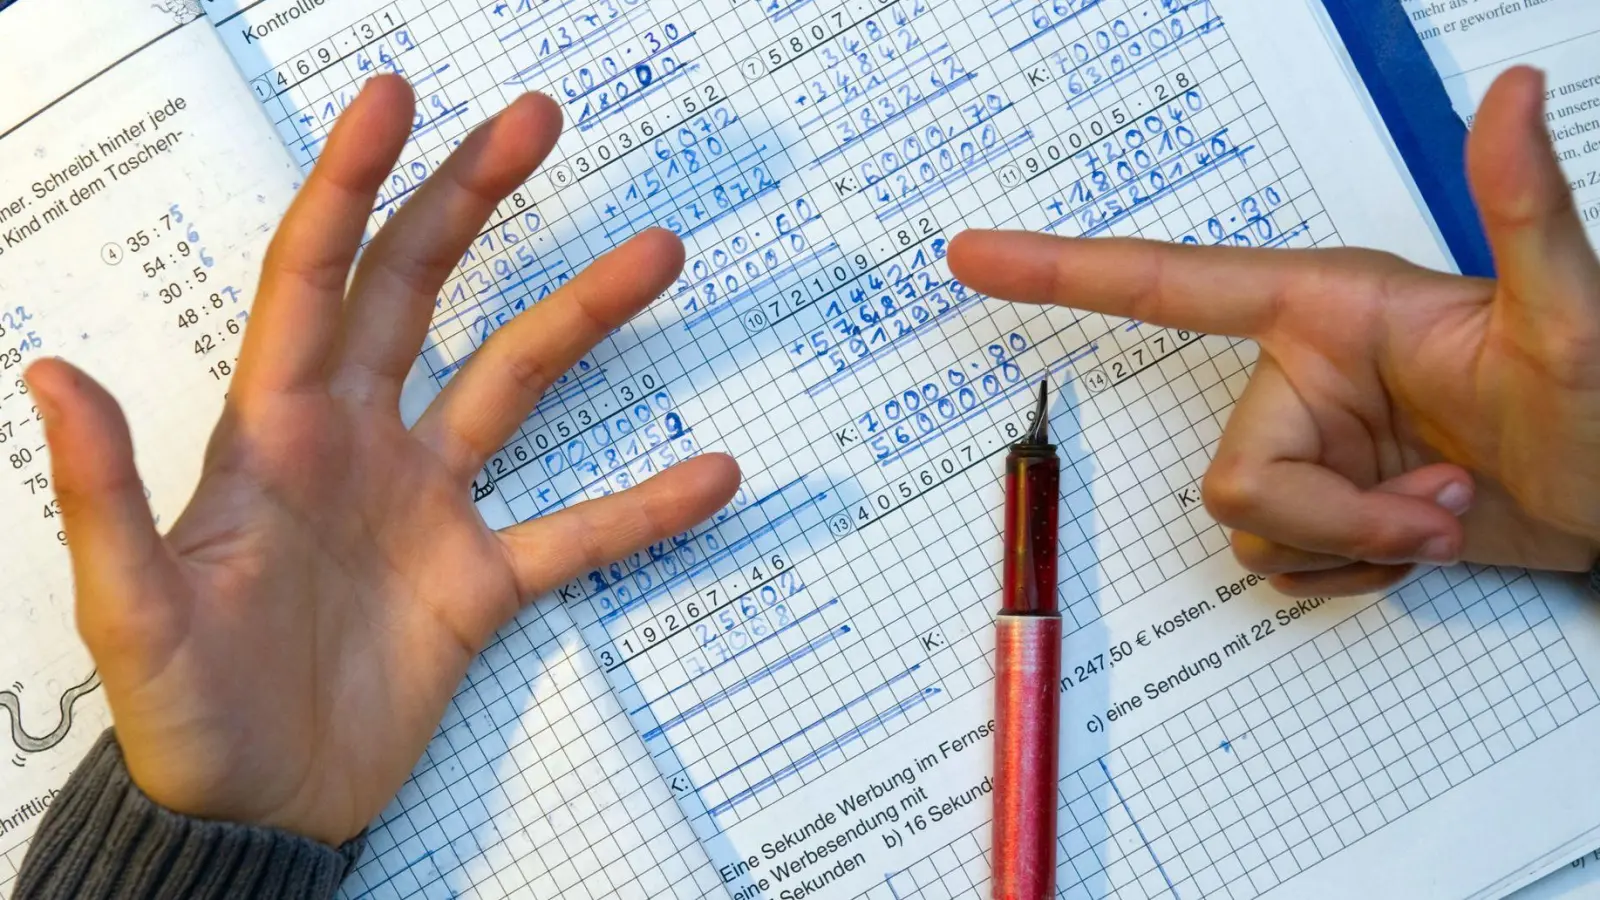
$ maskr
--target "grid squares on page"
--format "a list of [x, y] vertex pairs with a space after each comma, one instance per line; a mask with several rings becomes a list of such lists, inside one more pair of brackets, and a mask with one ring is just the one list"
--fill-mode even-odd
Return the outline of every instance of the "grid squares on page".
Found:
[[[1115, 576], [1108, 592], [1120, 602], [1125, 602], [1154, 583], [1163, 573], [1154, 561], [1159, 555], [1148, 547], [1148, 536], [1148, 524], [1130, 525], [1135, 522], [1151, 523], [1150, 508], [1153, 499], [1148, 496], [1135, 496], [1135, 491], [1130, 490], [1114, 498], [1115, 502], [1107, 505], [1107, 511], [1114, 512], [1113, 523], [1105, 529], [1118, 528], [1119, 532], [1115, 539], [1104, 541], [1109, 545], [1133, 548], [1131, 551], [1112, 560], [1108, 565]], [[1191, 565], [1207, 555], [1218, 551], [1222, 544], [1220, 532], [1213, 526], [1195, 521], [1199, 528], [1190, 527], [1180, 547], [1186, 549], [1188, 557], [1179, 556]], [[1232, 394], [1224, 383], [1219, 391], [1212, 384], [1193, 395], [1204, 401], [1198, 414], [1202, 418], [1188, 423], [1194, 426], [1202, 421], [1214, 427], [1216, 413], [1232, 401]], [[1114, 460], [1116, 474], [1104, 476], [1103, 484], [1112, 486], [1105, 493], [1114, 494], [1137, 480], [1135, 476], [1142, 462], [1140, 458], [1129, 459], [1118, 456]], [[1202, 220], [1204, 213], [1185, 212], [1176, 231], [1163, 225], [1164, 231], [1149, 223], [1136, 221], [1134, 230], [1154, 236], [1175, 236]], [[731, 409], [736, 404], [748, 403], [755, 395], [754, 387], [742, 374], [729, 380], [732, 391], [727, 395], [727, 408]], [[750, 449], [757, 458], [765, 459], [771, 455], [770, 444], [760, 444]], [[952, 671], [941, 670], [940, 675], [948, 681], [954, 678], [957, 673], [965, 674], [967, 669], [963, 667]], [[1156, 388], [1143, 375], [1137, 381], [1140, 390], [1148, 392]], [[1226, 358], [1229, 369], [1237, 365], [1236, 371], [1242, 370], [1244, 363], [1234, 356]], [[1123, 430], [1122, 438], [1131, 446], [1134, 432]], [[1078, 622], [1085, 625], [1090, 620], [1087, 606], [1078, 607], [1086, 615]], [[1187, 63], [1195, 64], [1199, 57], [1191, 53], [1183, 57]], [[958, 645], [969, 653], [975, 642], [965, 641]], [[1116, 448], [1118, 439], [1114, 437], [1106, 441], [1107, 448]], [[968, 680], [972, 686], [983, 683], [986, 677]], [[968, 660], [977, 668], [982, 668], [981, 660]], [[867, 611], [858, 610], [856, 615], [866, 619]], [[1215, 436], [1199, 442], [1207, 447]], [[919, 507], [919, 512], [933, 512], [927, 506]], [[1150, 441], [1161, 441], [1160, 435], [1151, 435]], [[1196, 69], [1204, 72], [1223, 71], [1220, 69]], [[1193, 517], [1177, 519], [1187, 524]], [[1193, 430], [1185, 430], [1184, 435], [1198, 433]], [[1136, 502], [1129, 504], [1126, 497], [1133, 497]], [[750, 425], [740, 417], [740, 425]], [[586, 199], [592, 210], [593, 199]], [[1116, 453], [1115, 449], [1107, 449], [1108, 454]], [[1097, 99], [1095, 105], [1098, 110], [1101, 104]], [[1143, 494], [1142, 488], [1137, 488], [1137, 494]], [[513, 498], [514, 504], [524, 498]], [[970, 625], [964, 631], [974, 631]], [[884, 373], [880, 370], [876, 374], [881, 377]], [[1149, 411], [1140, 411], [1145, 416]], [[1228, 85], [1235, 89], [1239, 85]], [[1086, 535], [1086, 541], [1093, 538]]]
[[[563, 616], [547, 623], [545, 611], [534, 609], [506, 628], [474, 666], [417, 770], [369, 834], [368, 852], [342, 888], [349, 897], [410, 896], [413, 892], [511, 896], [525, 889], [575, 896], [699, 896], [709, 876], [708, 861], [680, 817], [664, 815], [657, 805], [667, 797], [640, 803], [657, 774], [630, 731], [621, 739], [605, 725], [621, 716]], [[508, 702], [506, 684], [519, 679], [536, 702], [524, 712]]]
[[[1063, 774], [1059, 790], [1058, 882], [1065, 897], [1254, 896], [1266, 893], [1460, 784], [1566, 721], [1600, 705], [1600, 700], [1529, 576], [1492, 570], [1431, 572], [1315, 636], [1075, 772]], [[920, 884], [915, 866], [889, 877], [891, 883]], [[972, 890], [950, 896], [979, 897]]]
[[0, 896], [8, 896], [20, 870], [27, 847], [26, 842], [0, 852]]

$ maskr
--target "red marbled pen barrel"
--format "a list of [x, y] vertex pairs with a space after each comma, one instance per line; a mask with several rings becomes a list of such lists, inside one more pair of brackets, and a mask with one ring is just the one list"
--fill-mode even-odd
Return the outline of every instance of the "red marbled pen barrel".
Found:
[[1042, 384], [1032, 431], [1012, 448], [1006, 462], [1005, 551], [1002, 608], [997, 618], [996, 728], [993, 827], [993, 897], [997, 900], [1043, 900], [1054, 897], [1060, 703], [1059, 694], [1062, 630], [1057, 591], [1059, 457], [1049, 438], [1047, 385]]

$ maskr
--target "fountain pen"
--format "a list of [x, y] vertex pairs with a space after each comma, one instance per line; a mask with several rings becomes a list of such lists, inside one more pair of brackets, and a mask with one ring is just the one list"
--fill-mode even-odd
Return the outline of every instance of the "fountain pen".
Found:
[[1058, 607], [1057, 568], [1059, 482], [1059, 456], [1048, 435], [1048, 386], [1042, 383], [1031, 430], [1011, 448], [1006, 461], [1003, 588], [1000, 611], [996, 618], [996, 727], [993, 825], [993, 897], [997, 900], [1043, 900], [1054, 896], [1059, 735], [1062, 622]]

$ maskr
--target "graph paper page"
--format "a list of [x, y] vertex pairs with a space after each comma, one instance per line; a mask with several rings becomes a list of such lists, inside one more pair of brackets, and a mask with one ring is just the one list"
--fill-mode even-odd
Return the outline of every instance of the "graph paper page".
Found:
[[[208, 10], [268, 114], [303, 167], [313, 164], [334, 118], [374, 70], [405, 73], [420, 95], [413, 139], [374, 210], [375, 225], [390, 216], [468, 131], [526, 89], [547, 91], [564, 105], [568, 128], [549, 164], [501, 207], [443, 290], [421, 370], [444, 384], [492, 332], [626, 236], [652, 224], [676, 230], [689, 246], [685, 277], [575, 368], [484, 472], [479, 486], [520, 520], [631, 485], [677, 459], [711, 449], [734, 453], [747, 476], [739, 497], [708, 524], [576, 580], [547, 601], [545, 626], [492, 648], [408, 788], [374, 828], [375, 851], [346, 886], [350, 895], [978, 898], [987, 889], [992, 617], [997, 592], [999, 463], [1043, 377], [1060, 392], [1051, 427], [1068, 455], [1062, 502], [1062, 597], [1068, 613], [1059, 879], [1064, 897], [1469, 896], [1501, 894], [1588, 849], [1600, 817], [1567, 787], [1594, 773], [1596, 622], [1562, 585], [1502, 571], [1434, 571], [1383, 600], [1289, 602], [1237, 568], [1198, 499], [1198, 482], [1256, 354], [1246, 342], [974, 297], [950, 278], [943, 251], [960, 227], [982, 225], [1272, 247], [1372, 245], [1442, 268], [1448, 263], [1317, 8], [1300, 2], [809, 0], [734, 3], [681, 0], [265, 0]], [[540, 680], [550, 658], [571, 674]]]
[[183, 508], [199, 475], [203, 449], [221, 407], [248, 313], [262, 251], [300, 176], [212, 30], [184, 5], [96, 1], [67, 5], [30, 0], [0, 12], [0, 195], [0, 523], [0, 571], [6, 579], [0, 598], [0, 895], [8, 894], [30, 837], [71, 770], [110, 722], [91, 660], [74, 629], [71, 571], [38, 416], [19, 374], [41, 355], [58, 355], [82, 367], [110, 388], [129, 417], [140, 470], [155, 513], [167, 523]]

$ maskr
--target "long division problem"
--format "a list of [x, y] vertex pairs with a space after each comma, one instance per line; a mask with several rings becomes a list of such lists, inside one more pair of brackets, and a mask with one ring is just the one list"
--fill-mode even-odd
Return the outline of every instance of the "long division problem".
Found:
[[[747, 477], [737, 499], [701, 527], [585, 575], [557, 592], [621, 710], [596, 740], [643, 753], [717, 869], [680, 860], [646, 874], [657, 891], [699, 897], [719, 883], [740, 897], [763, 896], [743, 827], [778, 809], [815, 814], [805, 788], [987, 686], [997, 524], [996, 455], [1024, 429], [1027, 402], [1042, 378], [1062, 387], [1052, 432], [1063, 434], [1062, 604], [1080, 631], [1211, 561], [1228, 541], [1200, 507], [1198, 481], [1256, 354], [1251, 344], [1103, 316], [986, 303], [952, 278], [944, 257], [952, 235], [966, 226], [1020, 227], [1071, 236], [1136, 236], [1201, 245], [1315, 248], [1341, 237], [1211, 0], [759, 0], [397, 0], [326, 5], [279, 29], [259, 11], [218, 17], [260, 99], [303, 166], [314, 164], [331, 124], [373, 71], [405, 74], [419, 96], [412, 139], [373, 210], [374, 227], [390, 218], [471, 129], [525, 90], [543, 90], [562, 104], [568, 128], [549, 162], [500, 206], [441, 291], [422, 363], [443, 385], [495, 331], [626, 236], [653, 225], [675, 231], [688, 245], [684, 275], [650, 308], [563, 377], [477, 483], [522, 519], [621, 490], [708, 448], [734, 453]], [[488, 889], [470, 872], [396, 851], [362, 867], [356, 889], [376, 896], [451, 878]], [[374, 840], [401, 847], [429, 826], [408, 814], [387, 817]], [[1147, 802], [1143, 786], [1110, 762], [1089, 790], [1123, 785], [1126, 808]], [[433, 816], [455, 815], [462, 793], [427, 768]], [[582, 890], [583, 877], [541, 871], [497, 885]], [[493, 816], [488, 843], [506, 855], [519, 825]], [[877, 883], [885, 891], [925, 876], [913, 868]], [[621, 799], [587, 821], [626, 818]]]

